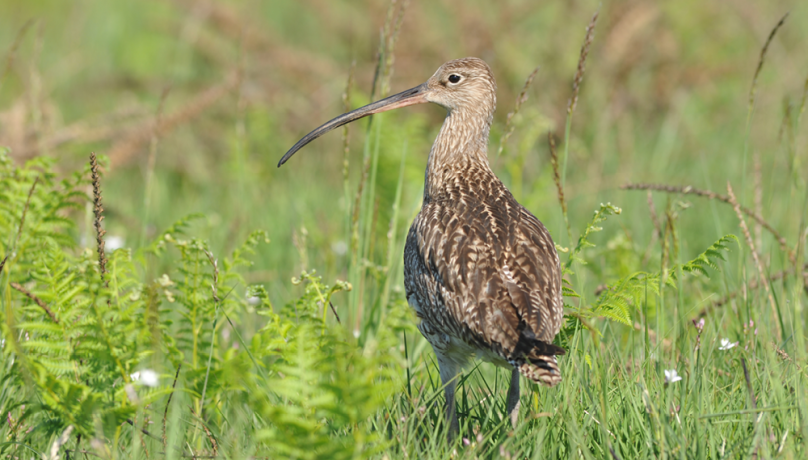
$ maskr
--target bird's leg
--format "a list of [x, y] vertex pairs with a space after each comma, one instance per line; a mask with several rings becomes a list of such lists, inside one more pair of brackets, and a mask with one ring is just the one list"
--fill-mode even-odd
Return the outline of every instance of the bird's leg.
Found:
[[442, 360], [439, 355], [438, 360], [441, 379], [444, 386], [446, 405], [446, 417], [449, 430], [448, 433], [448, 438], [450, 442], [455, 439], [459, 431], [459, 426], [456, 409], [455, 400], [455, 391], [457, 383], [458, 370], [458, 366], [450, 360]]
[[507, 398], [506, 409], [510, 419], [513, 428], [516, 428], [518, 420], [518, 416], [520, 407], [520, 375], [517, 368], [513, 368], [510, 386]]

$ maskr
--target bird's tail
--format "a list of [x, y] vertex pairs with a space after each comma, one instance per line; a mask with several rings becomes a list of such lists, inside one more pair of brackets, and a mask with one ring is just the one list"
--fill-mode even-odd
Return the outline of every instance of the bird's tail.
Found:
[[552, 387], [561, 382], [562, 378], [555, 355], [565, 355], [565, 350], [560, 346], [538, 339], [533, 331], [527, 327], [525, 322], [521, 321], [518, 329], [519, 339], [509, 357], [509, 361], [524, 376], [532, 381]]
[[552, 387], [561, 382], [562, 378], [555, 356], [531, 356], [528, 360], [521, 363], [517, 366], [520, 374], [533, 381], [547, 386]]

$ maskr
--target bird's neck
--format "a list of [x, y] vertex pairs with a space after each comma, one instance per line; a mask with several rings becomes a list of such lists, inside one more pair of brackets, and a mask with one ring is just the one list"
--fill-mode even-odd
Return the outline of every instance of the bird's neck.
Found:
[[493, 115], [457, 110], [450, 110], [447, 116], [429, 154], [425, 177], [424, 202], [428, 202], [438, 197], [447, 186], [447, 181], [454, 181], [459, 172], [470, 169], [482, 170], [487, 172], [491, 171], [487, 156], [487, 148]]

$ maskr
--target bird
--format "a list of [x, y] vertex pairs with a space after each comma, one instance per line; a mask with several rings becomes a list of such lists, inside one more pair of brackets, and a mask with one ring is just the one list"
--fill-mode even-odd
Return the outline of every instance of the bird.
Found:
[[548, 230], [534, 215], [518, 202], [490, 167], [487, 155], [490, 130], [496, 106], [496, 82], [490, 66], [479, 58], [470, 57], [446, 62], [423, 84], [372, 103], [334, 118], [300, 139], [279, 161], [278, 168], [304, 146], [333, 129], [373, 114], [421, 103], [434, 103], [446, 109], [447, 115], [427, 158], [422, 205], [408, 232], [404, 250], [404, 282], [407, 301], [419, 320], [418, 328], [434, 350], [445, 395], [449, 439], [456, 437], [459, 429], [455, 400], [456, 385], [462, 369], [476, 358], [511, 370], [511, 380], [506, 401], [506, 411], [513, 427], [517, 427], [520, 402], [520, 376], [552, 388], [562, 380], [556, 356], [565, 354], [565, 350], [553, 342], [563, 323], [563, 306], [561, 268], [555, 245]]

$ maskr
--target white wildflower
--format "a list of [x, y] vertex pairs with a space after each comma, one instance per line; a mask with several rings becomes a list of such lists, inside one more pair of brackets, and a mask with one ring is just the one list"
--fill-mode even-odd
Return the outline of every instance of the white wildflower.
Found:
[[158, 386], [159, 380], [159, 376], [155, 371], [148, 369], [144, 369], [144, 370], [136, 372], [130, 375], [133, 381], [138, 382], [146, 386], [153, 387]]
[[728, 350], [738, 345], [739, 342], [730, 342], [729, 339], [724, 338], [720, 340], [720, 345], [719, 350]]
[[120, 236], [110, 235], [105, 238], [105, 250], [111, 252], [115, 251], [116, 249], [123, 248], [125, 244], [125, 239]]
[[678, 372], [674, 369], [670, 369], [668, 370], [664, 370], [665, 378], [665, 382], [668, 383], [673, 383], [682, 380], [682, 377], [678, 375]]

